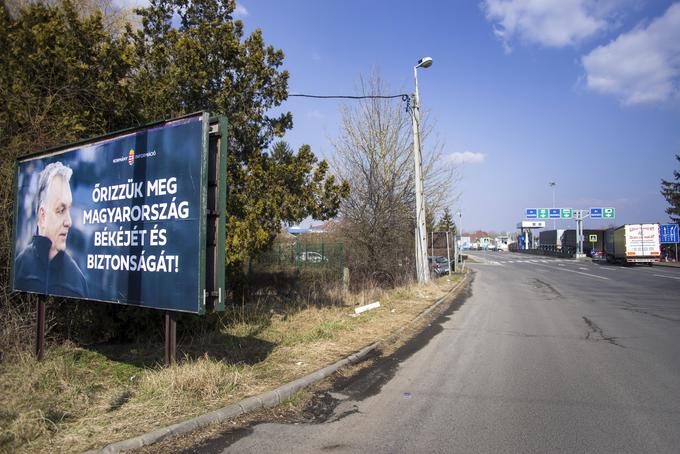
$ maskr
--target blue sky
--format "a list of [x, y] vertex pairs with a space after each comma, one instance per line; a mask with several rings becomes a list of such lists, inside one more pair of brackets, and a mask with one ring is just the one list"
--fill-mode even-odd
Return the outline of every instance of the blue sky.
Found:
[[[410, 93], [413, 89], [413, 65], [423, 56], [433, 57], [433, 66], [419, 71], [421, 105], [436, 121], [438, 133], [443, 140], [447, 163], [459, 162], [462, 180], [455, 189], [461, 194], [451, 211], [463, 210], [463, 228], [512, 231], [527, 207], [551, 207], [553, 193], [547, 182], [556, 181], [557, 207], [582, 208], [611, 205], [617, 209], [617, 223], [667, 221], [665, 201], [659, 193], [661, 178], [670, 179], [677, 164], [673, 156], [680, 151], [680, 2], [654, 0], [481, 0], [426, 2], [396, 1], [239, 1], [238, 10], [248, 32], [260, 27], [267, 43], [285, 51], [285, 67], [290, 73], [289, 93], [356, 95], [358, 78], [377, 68], [393, 93]], [[295, 148], [307, 142], [318, 155], [329, 158], [334, 153], [329, 140], [338, 135], [340, 101], [291, 98], [283, 107], [293, 113], [295, 128], [284, 137]], [[587, 228], [601, 225], [589, 220]], [[565, 222], [557, 227], [574, 228]]]

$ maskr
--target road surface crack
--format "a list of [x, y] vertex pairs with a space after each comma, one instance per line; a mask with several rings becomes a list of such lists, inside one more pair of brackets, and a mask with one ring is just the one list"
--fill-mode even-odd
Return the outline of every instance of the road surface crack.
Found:
[[625, 310], [638, 313], [670, 321], [676, 322], [680, 322], [680, 319], [665, 316], [650, 312], [640, 309], [632, 307], [621, 307], [622, 310]]
[[537, 290], [541, 293], [548, 299], [564, 298], [562, 297], [564, 296], [551, 285], [539, 279], [533, 278], [535, 279], [530, 279], [527, 283], [532, 287]]
[[625, 348], [624, 346], [618, 343], [616, 337], [606, 335], [602, 329], [594, 322], [587, 317], [584, 316], [582, 317], [588, 328], [586, 335], [585, 340], [595, 342], [604, 341], [613, 345], [620, 347]]

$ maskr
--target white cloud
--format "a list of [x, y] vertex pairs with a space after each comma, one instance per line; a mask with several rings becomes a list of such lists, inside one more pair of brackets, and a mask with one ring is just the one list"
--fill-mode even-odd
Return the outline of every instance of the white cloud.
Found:
[[446, 161], [456, 164], [463, 164], [468, 163], [472, 164], [481, 163], [485, 160], [486, 156], [484, 153], [467, 151], [462, 152], [455, 152], [450, 154], [446, 156]]
[[680, 3], [675, 3], [661, 16], [644, 27], [639, 27], [627, 33], [622, 34], [609, 44], [598, 47], [581, 59], [586, 73], [587, 87], [594, 91], [616, 96], [625, 104], [643, 104], [659, 103], [680, 98], [680, 92], [678, 86], [680, 82]]
[[249, 15], [249, 13], [245, 6], [239, 3], [237, 3], [235, 8], [234, 13], [236, 17], [245, 17]]
[[506, 52], [511, 51], [510, 42], [515, 38], [530, 43], [551, 47], [565, 47], [577, 44], [609, 27], [608, 20], [613, 19], [615, 10], [620, 10], [622, 6], [638, 2], [635, 0], [484, 0], [481, 5], [487, 19], [493, 23], [495, 35], [503, 42]]

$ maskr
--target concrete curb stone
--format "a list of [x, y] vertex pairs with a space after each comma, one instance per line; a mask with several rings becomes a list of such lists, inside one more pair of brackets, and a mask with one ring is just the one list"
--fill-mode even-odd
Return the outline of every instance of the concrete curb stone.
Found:
[[[376, 342], [332, 364], [293, 381], [259, 395], [247, 398], [237, 403], [231, 404], [209, 413], [132, 438], [112, 443], [99, 450], [89, 450], [82, 454], [113, 454], [143, 447], [196, 430], [203, 427], [230, 419], [260, 408], [271, 408], [278, 405], [302, 389], [326, 378], [345, 366], [358, 363], [378, 348], [380, 342]], [[466, 274], [447, 294], [422, 311], [418, 316], [389, 336], [385, 340], [389, 342], [396, 340], [401, 333], [409, 326], [417, 322], [435, 309], [453, 292], [469, 281], [469, 274]]]

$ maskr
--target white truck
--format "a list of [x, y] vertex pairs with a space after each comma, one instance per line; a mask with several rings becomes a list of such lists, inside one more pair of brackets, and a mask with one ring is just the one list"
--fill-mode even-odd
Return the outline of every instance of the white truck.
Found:
[[608, 262], [627, 263], [633, 264], [640, 263], [646, 263], [650, 266], [655, 262], [659, 262], [661, 254], [659, 235], [659, 224], [627, 224], [616, 228], [607, 230], [605, 236], [605, 242], [604, 246], [606, 258]]

